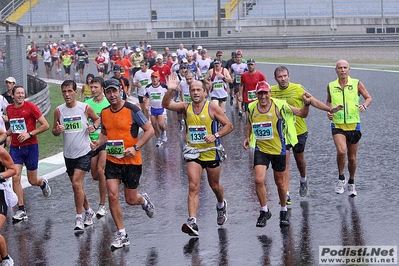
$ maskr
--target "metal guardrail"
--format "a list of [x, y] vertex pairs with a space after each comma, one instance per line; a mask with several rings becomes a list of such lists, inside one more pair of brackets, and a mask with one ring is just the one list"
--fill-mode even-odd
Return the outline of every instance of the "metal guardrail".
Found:
[[3, 21], [7, 19], [10, 15], [14, 13], [16, 9], [22, 5], [27, 0], [12, 0], [11, 2], [0, 11], [0, 21]]
[[47, 115], [51, 108], [50, 94], [49, 85], [45, 82], [40, 79], [35, 77], [31, 75], [28, 75], [28, 94], [33, 96], [28, 97], [26, 100], [31, 102], [38, 106], [38, 107], [44, 116]]
[[[190, 47], [191, 44], [200, 45], [209, 50], [249, 49], [288, 48], [325, 47], [323, 48], [334, 47], [362, 47], [399, 46], [399, 34], [364, 34], [360, 35], [335, 35], [303, 36], [283, 36], [261, 37], [243, 37], [233, 38], [229, 37], [207, 38], [189, 38], [157, 39], [149, 40], [153, 50], [162, 53], [165, 46], [172, 48], [178, 47], [180, 43], [184, 43], [186, 47]], [[103, 40], [84, 42], [88, 47], [90, 53], [96, 53]], [[117, 47], [123, 47], [126, 41], [131, 45], [138, 45], [138, 40], [136, 44], [130, 40], [116, 41]], [[113, 42], [107, 42], [108, 46]]]

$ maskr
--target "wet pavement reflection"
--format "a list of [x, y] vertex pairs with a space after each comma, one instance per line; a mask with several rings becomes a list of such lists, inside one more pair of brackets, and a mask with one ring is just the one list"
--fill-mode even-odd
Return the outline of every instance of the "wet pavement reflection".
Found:
[[[290, 210], [291, 223], [289, 227], [280, 229], [278, 218], [279, 210], [277, 190], [270, 169], [266, 178], [268, 205], [273, 215], [265, 228], [256, 228], [255, 224], [259, 211], [259, 205], [255, 192], [252, 173], [253, 151], [245, 151], [241, 145], [245, 135], [245, 120], [238, 117], [234, 107], [227, 106], [227, 114], [235, 126], [235, 130], [222, 140], [229, 156], [223, 165], [221, 181], [225, 189], [225, 196], [228, 202], [228, 222], [221, 228], [216, 223], [215, 197], [207, 183], [205, 174], [202, 179], [197, 221], [199, 228], [199, 237], [189, 237], [181, 232], [181, 225], [187, 220], [187, 198], [188, 184], [185, 164], [181, 157], [181, 150], [185, 141], [183, 134], [179, 131], [176, 114], [169, 112], [167, 121], [168, 141], [162, 148], [155, 148], [155, 137], [143, 149], [144, 167], [139, 191], [148, 193], [157, 208], [154, 219], [148, 219], [143, 210], [136, 206], [129, 206], [121, 199], [126, 229], [132, 244], [128, 247], [111, 252], [110, 245], [116, 229], [110, 214], [101, 219], [95, 219], [94, 225], [85, 229], [83, 234], [75, 236], [73, 230], [75, 213], [71, 185], [66, 173], [50, 180], [53, 192], [49, 199], [45, 199], [37, 188], [25, 188], [26, 206], [29, 219], [16, 224], [12, 223], [10, 210], [2, 231], [16, 265], [232, 265], [318, 265], [318, 251], [320, 245], [397, 245], [399, 237], [397, 227], [399, 203], [395, 196], [399, 189], [398, 178], [399, 171], [397, 138], [398, 133], [396, 109], [398, 105], [397, 88], [399, 73], [352, 69], [351, 75], [363, 81], [373, 98], [373, 103], [362, 116], [362, 137], [358, 154], [358, 169], [356, 175], [358, 196], [350, 199], [346, 194], [336, 195], [333, 188], [337, 177], [334, 147], [326, 114], [313, 107], [307, 120], [309, 132], [306, 153], [310, 192], [306, 199], [299, 196], [299, 175], [292, 157], [291, 162], [291, 188], [290, 193], [293, 204]], [[318, 99], [325, 101], [327, 83], [335, 78], [334, 68], [298, 66], [288, 66], [292, 82], [301, 83]], [[89, 201], [93, 209], [97, 209], [98, 199], [97, 184], [88, 173], [85, 179], [85, 186]], [[274, 84], [272, 74], [276, 65], [257, 64], [257, 68], [265, 74], [270, 83]]]

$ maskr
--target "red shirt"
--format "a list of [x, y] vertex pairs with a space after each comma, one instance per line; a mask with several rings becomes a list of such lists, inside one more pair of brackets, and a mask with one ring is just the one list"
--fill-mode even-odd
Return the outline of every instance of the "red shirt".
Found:
[[255, 100], [249, 100], [248, 97], [248, 91], [254, 91], [256, 88], [257, 83], [260, 81], [266, 81], [266, 76], [265, 78], [264, 74], [259, 71], [255, 71], [255, 73], [251, 74], [249, 71], [244, 73], [241, 76], [241, 83], [239, 84], [243, 85], [243, 93], [242, 91], [243, 96], [243, 100], [246, 104]]
[[30, 55], [30, 59], [33, 63], [34, 62], [38, 61], [38, 56], [39, 52], [38, 48], [32, 48], [29, 52], [28, 54]]
[[166, 79], [166, 75], [167, 76], [171, 75], [171, 71], [169, 66], [164, 64], [163, 67], [159, 67], [156, 63], [156, 65], [152, 66], [151, 70], [156, 71], [160, 74], [160, 82], [165, 84], [167, 83]]
[[[34, 104], [30, 102], [25, 101], [23, 105], [16, 109], [14, 104], [8, 105], [6, 109], [10, 122], [10, 126], [12, 133], [12, 140], [11, 145], [17, 147], [30, 145], [34, 144], [38, 144], [37, 137], [33, 136], [21, 143], [19, 142], [17, 138], [21, 132], [29, 132], [33, 131], [36, 127], [36, 120], [40, 118], [42, 114], [38, 107]], [[13, 122], [12, 119], [16, 119]]]

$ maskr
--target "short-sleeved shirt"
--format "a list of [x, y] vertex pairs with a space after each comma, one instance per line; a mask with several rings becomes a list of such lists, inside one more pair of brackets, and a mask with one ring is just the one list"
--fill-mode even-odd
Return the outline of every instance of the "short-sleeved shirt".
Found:
[[166, 76], [172, 75], [171, 74], [171, 72], [170, 67], [164, 64], [162, 67], [160, 67], [156, 64], [150, 68], [154, 71], [159, 73], [160, 75], [160, 82], [167, 84], [166, 83]]
[[146, 91], [145, 95], [150, 101], [150, 107], [155, 108], [162, 108], [162, 100], [167, 90], [167, 85], [162, 83], [158, 83], [160, 84], [156, 87], [153, 86], [152, 83], [146, 86]]
[[[124, 150], [137, 144], [139, 128], [143, 126], [148, 121], [140, 109], [136, 106], [128, 102], [125, 102], [123, 108], [115, 112], [109, 107], [102, 110], [101, 115], [101, 122], [102, 130], [105, 130], [107, 137], [107, 145], [122, 145]], [[140, 165], [142, 164], [142, 160], [140, 151], [137, 151], [135, 156], [131, 157], [118, 156], [114, 156], [107, 153], [107, 160], [116, 164], [125, 164]]]
[[34, 104], [30, 102], [25, 101], [21, 107], [16, 108], [14, 104], [8, 105], [6, 109], [8, 116], [10, 124], [10, 128], [12, 133], [12, 140], [11, 145], [18, 147], [25, 146], [38, 143], [36, 135], [20, 143], [17, 138], [20, 133], [31, 132], [36, 128], [36, 122], [42, 115], [42, 114], [38, 107]]

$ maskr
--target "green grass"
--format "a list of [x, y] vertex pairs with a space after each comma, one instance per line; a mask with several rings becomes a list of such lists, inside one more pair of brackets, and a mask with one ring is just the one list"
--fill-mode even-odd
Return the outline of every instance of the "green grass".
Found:
[[[290, 64], [298, 64], [319, 65], [331, 65], [331, 59], [314, 58], [310, 59], [309, 58], [291, 57], [278, 58], [268, 57], [254, 57], [255, 61], [260, 62], [274, 63], [285, 64], [283, 63]], [[350, 63], [351, 67], [372, 69], [387, 70], [399, 71], [399, 67], [397, 62], [393, 61], [388, 61], [366, 60], [351, 60]]]
[[38, 135], [39, 147], [40, 150], [39, 159], [43, 159], [56, 154], [63, 151], [63, 140], [62, 136], [55, 137], [52, 133], [51, 129], [53, 125], [54, 117], [54, 112], [55, 108], [64, 102], [61, 92], [60, 85], [50, 84], [50, 93], [51, 109], [49, 113], [45, 117], [50, 126], [49, 130], [46, 131]]

